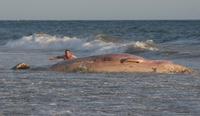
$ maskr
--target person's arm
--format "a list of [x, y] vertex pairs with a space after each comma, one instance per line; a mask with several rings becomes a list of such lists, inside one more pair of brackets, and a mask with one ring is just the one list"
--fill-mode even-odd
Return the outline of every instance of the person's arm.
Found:
[[50, 57], [49, 60], [53, 60], [62, 59], [66, 58], [63, 56], [52, 56], [54, 57]]
[[73, 59], [74, 59], [78, 58], [74, 55], [72, 55]]

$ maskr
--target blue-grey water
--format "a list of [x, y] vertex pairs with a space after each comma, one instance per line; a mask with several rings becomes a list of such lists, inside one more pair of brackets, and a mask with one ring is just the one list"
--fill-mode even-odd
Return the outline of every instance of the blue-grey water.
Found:
[[[54, 116], [130, 116], [136, 115], [157, 116], [163, 115], [165, 116], [182, 115], [200, 115], [200, 25], [200, 21], [0, 21], [0, 115], [11, 116], [9, 115], [20, 116], [26, 115], [41, 116], [47, 115]], [[11, 70], [12, 67], [19, 63], [24, 62], [30, 64], [33, 68], [42, 67], [47, 67], [60, 61], [49, 61], [48, 58], [52, 56], [62, 55], [66, 48], [71, 50], [79, 57], [83, 57], [93, 55], [109, 53], [129, 53], [151, 59], [163, 59], [172, 60], [173, 62], [187, 66], [193, 69], [195, 73], [186, 75], [182, 74], [164, 74], [142, 73], [65, 73], [53, 72], [46, 70]], [[143, 45], [148, 45], [144, 49]]]

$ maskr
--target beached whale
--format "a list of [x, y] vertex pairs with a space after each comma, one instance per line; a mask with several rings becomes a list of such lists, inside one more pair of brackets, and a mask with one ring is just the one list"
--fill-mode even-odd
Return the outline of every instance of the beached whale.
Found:
[[[191, 73], [192, 71], [191, 69], [181, 65], [170, 62], [172, 61], [162, 60], [151, 60], [147, 59], [137, 56], [129, 54], [104, 54], [106, 55], [88, 56], [90, 57], [79, 58], [67, 61], [62, 61], [54, 65], [47, 68], [47, 70], [62, 72], [145, 72], [162, 73], [166, 73], [170, 74], [175, 73]], [[16, 70], [21, 69], [29, 69], [30, 67], [28, 64], [24, 63], [20, 63], [13, 67], [12, 69]]]
[[163, 73], [190, 73], [193, 71], [192, 70], [184, 66], [172, 63], [171, 61], [161, 60], [151, 60], [145, 59], [141, 57], [129, 54], [104, 54], [106, 55], [88, 56], [90, 57], [78, 58], [73, 60], [67, 61], [63, 61], [52, 66], [49, 69], [53, 71], [66, 72], [144, 72]]

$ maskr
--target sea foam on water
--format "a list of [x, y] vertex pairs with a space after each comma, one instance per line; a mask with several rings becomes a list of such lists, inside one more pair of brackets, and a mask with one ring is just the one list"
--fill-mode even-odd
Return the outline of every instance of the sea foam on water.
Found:
[[[126, 49], [130, 49], [131, 46], [134, 49], [139, 49], [148, 50], [155, 51], [153, 50], [158, 50], [152, 40], [148, 40], [144, 42], [140, 41], [132, 41], [127, 43], [125, 42], [120, 42], [122, 43], [112, 41], [108, 41], [109, 37], [106, 36], [107, 41], [104, 41], [104, 39], [100, 39], [96, 38], [92, 40], [90, 40], [83, 38], [71, 37], [65, 36], [61, 37], [57, 36], [53, 36], [48, 34], [42, 33], [38, 33], [40, 34], [35, 34], [28, 36], [23, 36], [21, 39], [9, 41], [5, 46], [11, 48], [30, 49], [51, 49], [51, 50], [70, 49], [76, 51], [90, 51], [91, 54], [101, 54], [105, 53], [122, 52], [126, 51]], [[113, 36], [111, 39], [113, 40]]]

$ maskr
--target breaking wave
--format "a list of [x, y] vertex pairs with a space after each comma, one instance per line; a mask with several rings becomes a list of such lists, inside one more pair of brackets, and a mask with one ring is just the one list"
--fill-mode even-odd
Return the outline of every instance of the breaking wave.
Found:
[[20, 39], [16, 40], [9, 41], [5, 46], [10, 48], [29, 49], [49, 49], [53, 50], [66, 49], [66, 48], [77, 51], [86, 51], [91, 52], [95, 54], [109, 53], [118, 52], [123, 52], [127, 50], [128, 49], [133, 49], [148, 50], [153, 51], [158, 50], [155, 43], [154, 44], [153, 40], [142, 41], [138, 41], [134, 42], [135, 41], [123, 42], [115, 42], [113, 38], [109, 41], [109, 36], [99, 36], [98, 34], [96, 38], [92, 40], [74, 37], [70, 37], [66, 36], [62, 37], [49, 35], [47, 34], [41, 33], [39, 34], [34, 34], [29, 36], [25, 36]]

